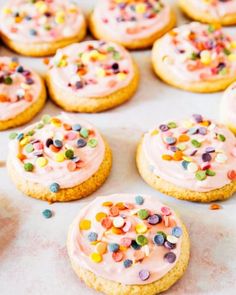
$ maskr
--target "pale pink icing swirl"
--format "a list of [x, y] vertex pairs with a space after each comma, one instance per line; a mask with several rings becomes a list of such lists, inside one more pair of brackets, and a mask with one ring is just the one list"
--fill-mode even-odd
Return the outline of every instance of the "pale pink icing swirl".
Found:
[[191, 2], [191, 6], [192, 6], [198, 10], [200, 9], [202, 11], [210, 14], [214, 17], [219, 18], [228, 15], [236, 13], [236, 1], [234, 0], [223, 1], [215, 0], [206, 1], [204, 0], [192, 0], [188, 1]]
[[[134, 67], [132, 59], [129, 53], [121, 46], [112, 42], [94, 41], [86, 41], [79, 43], [75, 43], [57, 51], [56, 55], [50, 60], [50, 68], [48, 73], [52, 82], [57, 88], [68, 92], [79, 97], [98, 97], [108, 95], [127, 86], [134, 76]], [[114, 64], [119, 67], [114, 70], [112, 67]], [[76, 87], [77, 83], [79, 83], [79, 87]]]
[[[155, 132], [156, 129], [150, 131], [144, 135], [142, 147], [144, 155], [148, 163], [150, 170], [157, 176], [179, 187], [185, 188], [192, 191], [206, 192], [220, 188], [228, 184], [232, 181], [228, 176], [229, 171], [235, 171], [236, 163], [236, 140], [232, 132], [231, 132], [224, 126], [211, 122], [208, 127], [204, 127], [204, 125], [196, 123], [193, 119], [176, 122], [177, 126], [176, 128], [170, 129], [165, 132]], [[181, 134], [187, 134], [190, 138], [184, 143], [183, 151], [183, 155], [187, 157], [186, 161], [191, 163], [191, 169], [187, 168], [189, 164], [184, 162], [185, 158], [179, 161], [172, 160], [168, 161], [163, 159], [163, 155], [168, 155], [172, 156], [175, 154], [171, 150], [171, 146], [167, 144], [165, 138], [169, 137], [177, 139], [175, 147], [182, 143], [177, 140]], [[208, 169], [212, 170], [216, 174], [213, 176], [208, 176], [200, 180], [196, 178], [196, 173], [201, 170], [203, 173]], [[205, 161], [202, 154], [207, 153], [207, 147], [215, 150], [209, 153], [212, 159], [206, 160], [206, 159], [210, 157], [205, 155]], [[198, 131], [190, 136], [190, 132], [194, 132], [195, 127], [199, 131], [200, 127], [205, 129], [201, 132], [207, 133], [204, 135]], [[197, 148], [192, 144], [192, 140], [196, 140], [202, 145]], [[225, 137], [225, 141], [217, 139], [217, 135], [222, 135]], [[183, 164], [187, 164], [185, 170]]]
[[216, 28], [212, 25], [207, 25], [196, 22], [191, 22], [193, 23], [183, 25], [168, 33], [157, 42], [153, 50], [153, 60], [158, 59], [162, 60], [165, 67], [179, 79], [183, 81], [190, 82], [209, 81], [227, 78], [233, 78], [236, 73], [236, 56], [235, 39], [228, 35], [220, 28]]
[[[27, 68], [23, 66], [24, 72], [22, 73], [16, 71], [17, 67], [21, 66], [19, 62], [14, 62], [11, 58], [7, 57], [0, 57], [0, 76], [3, 80], [6, 75], [11, 78], [12, 82], [10, 85], [5, 83], [1, 80], [0, 87], [0, 96], [1, 94], [0, 103], [0, 120], [4, 121], [15, 117], [24, 111], [32, 105], [39, 97], [42, 90], [42, 84], [38, 75], [32, 71]], [[32, 80], [33, 83], [29, 85], [26, 84], [27, 80], [30, 81]], [[29, 96], [30, 94], [30, 99], [26, 100], [25, 95]]]
[[[57, 183], [62, 188], [69, 188], [80, 184], [96, 173], [104, 159], [105, 149], [105, 144], [98, 130], [89, 123], [81, 119], [79, 115], [63, 113], [56, 117], [62, 122], [62, 126], [56, 126], [51, 123], [43, 124], [43, 126], [38, 127], [39, 123], [30, 126], [23, 130], [23, 134], [26, 136], [29, 131], [34, 130], [34, 134], [29, 137], [29, 142], [23, 144], [17, 139], [12, 140], [9, 145], [10, 149], [9, 157], [14, 169], [26, 180], [46, 186], [49, 186], [53, 183]], [[63, 153], [69, 149], [74, 151], [74, 155], [77, 159], [77, 165], [76, 169], [72, 171], [68, 170], [68, 164], [73, 161], [66, 158], [60, 162], [56, 161], [57, 153], [46, 146], [46, 142], [49, 137], [53, 140], [59, 139], [63, 144], [63, 148], [58, 152]], [[84, 140], [88, 142], [91, 139], [95, 139], [97, 142], [96, 146], [92, 147], [87, 144], [87, 145], [82, 148], [77, 148], [77, 140], [82, 138], [77, 131], [67, 130], [63, 127], [63, 123], [71, 126], [78, 124], [89, 131], [89, 136]], [[44, 167], [40, 167], [37, 163], [38, 157], [42, 157], [46, 159], [47, 163]], [[24, 164], [29, 162], [34, 165], [34, 170], [31, 172], [25, 171]], [[27, 144], [31, 144], [36, 148], [31, 153], [27, 152]], [[19, 154], [23, 155], [25, 159], [21, 160], [18, 157]], [[37, 141], [40, 141], [41, 146], [37, 147]]]
[[223, 121], [227, 124], [233, 124], [231, 125], [235, 127], [236, 125], [236, 83], [233, 83], [224, 93], [221, 103], [220, 107], [220, 111], [222, 116]]
[[[166, 207], [159, 202], [157, 198], [151, 197], [143, 194], [144, 203], [138, 206], [135, 202], [136, 195], [132, 194], [115, 194], [109, 196], [97, 198], [81, 210], [79, 214], [71, 226], [68, 239], [68, 248], [70, 257], [74, 264], [78, 266], [86, 269], [92, 272], [97, 276], [127, 285], [142, 285], [151, 283], [158, 280], [167, 274], [175, 265], [179, 258], [181, 249], [182, 240], [182, 236], [177, 239], [176, 247], [172, 250], [168, 250], [167, 247], [154, 245], [153, 238], [158, 231], [162, 231], [168, 235], [172, 235], [172, 229], [177, 226], [181, 228], [181, 222], [174, 212], [169, 208], [171, 215], [163, 217], [167, 220], [169, 225], [165, 226], [163, 221], [156, 225], [149, 225], [149, 230], [144, 234], [148, 239], [147, 247], [148, 251], [143, 260], [135, 263], [128, 268], [124, 267], [123, 261], [117, 262], [113, 260], [111, 252], [104, 253], [101, 263], [92, 262], [89, 256], [97, 248], [88, 241], [88, 234], [90, 231], [98, 233], [98, 239], [106, 243], [120, 243], [122, 238], [136, 239], [137, 234], [134, 228], [139, 222], [147, 224], [147, 221], [139, 219], [136, 214], [139, 209], [146, 209], [152, 214], [161, 214], [161, 209]], [[125, 220], [131, 221], [132, 226], [128, 232], [117, 235], [108, 231], [102, 227], [101, 223], [97, 221], [95, 217], [97, 213], [102, 212], [109, 214], [109, 208], [102, 205], [106, 201], [115, 203], [130, 204], [132, 209], [127, 209], [120, 211], [120, 216], [125, 216]], [[88, 230], [81, 230], [79, 227], [80, 222], [85, 219], [91, 221], [91, 228]], [[164, 259], [164, 255], [170, 251], [176, 255], [176, 259], [174, 263], [170, 263]], [[140, 280], [139, 273], [142, 269], [150, 272], [150, 277], [144, 281]], [[125, 250], [125, 255], [124, 259], [132, 259], [135, 250], [130, 247]], [[144, 247], [141, 247], [142, 251], [144, 251]]]
[[[98, 26], [100, 33], [104, 34], [104, 36], [108, 36], [113, 40], [119, 42], [130, 42], [141, 39], [149, 37], [161, 30], [170, 22], [170, 6], [162, 1], [151, 0], [147, 3], [138, 1], [123, 1], [123, 3], [116, 3], [116, 1], [110, 0], [105, 0], [103, 1], [99, 1], [94, 10], [93, 16], [97, 26]], [[136, 5], [147, 5], [143, 12], [137, 12]], [[126, 7], [123, 9], [119, 9], [122, 5]], [[156, 7], [156, 13], [155, 11], [154, 7]]]
[[81, 11], [75, 2], [64, 0], [57, 0], [35, 1], [19, 0], [9, 0], [1, 11], [0, 18], [0, 25], [1, 31], [11, 39], [17, 41], [28, 43], [50, 42], [73, 37], [79, 33], [81, 29], [85, 24], [85, 20]]

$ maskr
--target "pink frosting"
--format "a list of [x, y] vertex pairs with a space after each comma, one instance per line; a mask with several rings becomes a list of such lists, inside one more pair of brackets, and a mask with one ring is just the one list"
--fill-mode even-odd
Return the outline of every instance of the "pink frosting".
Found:
[[[104, 34], [104, 36], [110, 36], [111, 39], [118, 42], [130, 42], [148, 37], [163, 29], [170, 21], [170, 6], [162, 1], [150, 0], [146, 3], [135, 1], [123, 1], [122, 3], [118, 3], [113, 0], [105, 0], [103, 1], [99, 1], [94, 10], [93, 16], [100, 33]], [[135, 9], [135, 5], [143, 5], [147, 5], [143, 13], [138, 13]], [[121, 9], [122, 5], [126, 8]]]
[[217, 18], [232, 14], [236, 13], [236, 1], [234, 0], [223, 1], [215, 0], [206, 1], [204, 0], [191, 0], [191, 5], [197, 9], [195, 10], [199, 10], [199, 9], [204, 12], [211, 14], [212, 16]]
[[[12, 79], [12, 83], [9, 85], [1, 81], [0, 86], [0, 120], [4, 121], [15, 117], [24, 111], [34, 103], [38, 98], [42, 90], [42, 85], [39, 76], [35, 73], [23, 67], [24, 71], [23, 73], [19, 73], [16, 69], [20, 66], [19, 62], [14, 62], [11, 58], [7, 57], [0, 57], [0, 78], [9, 77]], [[31, 81], [32, 79], [33, 83], [29, 82], [31, 85], [27, 84], [27, 81]]]
[[[221, 125], [209, 121], [210, 125], [206, 127], [200, 123], [196, 123], [193, 118], [189, 120], [177, 122], [177, 127], [163, 132], [161, 131], [153, 132], [153, 129], [144, 135], [143, 144], [143, 151], [152, 172], [157, 176], [164, 180], [168, 181], [177, 186], [193, 191], [205, 192], [217, 189], [229, 184], [232, 180], [229, 175], [229, 172], [235, 170], [236, 164], [236, 140], [233, 134], [228, 129]], [[163, 155], [168, 155], [173, 157], [174, 153], [171, 149], [178, 146], [181, 149], [179, 138], [182, 134], [188, 135], [190, 137], [187, 141], [182, 143], [184, 147], [182, 152], [184, 157], [179, 161], [172, 160], [168, 161], [163, 159]], [[208, 176], [201, 180], [200, 180], [195, 176], [200, 170], [203, 174], [208, 168], [216, 174], [213, 176]], [[166, 137], [174, 138], [177, 141], [172, 146], [166, 143]], [[208, 156], [202, 154], [207, 153], [207, 148], [213, 148], [214, 152], [209, 152], [211, 158], [207, 161]], [[201, 146], [197, 148], [191, 143], [193, 139], [201, 143]], [[218, 139], [216, 135], [222, 135], [225, 137], [225, 141]], [[189, 169], [192, 165], [196, 168]], [[188, 163], [183, 163], [185, 159]], [[199, 131], [200, 126], [203, 130]], [[186, 169], [185, 170], [183, 164], [185, 164]], [[194, 133], [194, 129], [198, 130]], [[204, 156], [206, 160], [202, 160]], [[191, 162], [191, 166], [187, 165]]]
[[[157, 42], [158, 51], [154, 45], [153, 54], [154, 60], [158, 58], [162, 60], [165, 67], [179, 79], [188, 82], [209, 81], [219, 79], [235, 77], [236, 71], [236, 50], [234, 45], [232, 45], [234, 40], [228, 35], [223, 32], [222, 29], [218, 28], [213, 29], [213, 25], [205, 25], [197, 22], [193, 22], [174, 29], [172, 32], [168, 33]], [[207, 54], [210, 58], [210, 62], [206, 62], [201, 58]]]
[[[128, 85], [134, 76], [134, 69], [132, 60], [130, 54], [124, 48], [117, 44], [111, 42], [93, 41], [85, 41], [87, 42], [76, 43], [58, 50], [55, 56], [51, 59], [50, 64], [49, 74], [53, 83], [57, 88], [68, 92], [68, 96], [70, 93], [79, 97], [96, 97], [108, 95]], [[113, 70], [112, 66], [115, 64], [118, 65], [118, 69]], [[108, 50], [112, 48], [112, 52]], [[79, 87], [75, 86], [79, 83]], [[122, 74], [125, 77], [121, 77]]]
[[[179, 258], [181, 249], [182, 235], [177, 239], [176, 246], [172, 251], [163, 246], [158, 246], [153, 242], [153, 238], [158, 231], [162, 231], [167, 235], [172, 235], [172, 231], [173, 227], [181, 227], [181, 222], [175, 214], [173, 210], [169, 209], [159, 202], [157, 198], [146, 196], [142, 196], [145, 202], [141, 205], [136, 205], [135, 194], [115, 194], [109, 196], [97, 198], [81, 210], [78, 216], [70, 227], [70, 231], [68, 239], [68, 248], [70, 257], [75, 265], [91, 271], [100, 277], [127, 285], [144, 285], [158, 280], [167, 274], [175, 265]], [[142, 247], [140, 251], [145, 251], [144, 248], [149, 249], [142, 261], [135, 262], [128, 268], [124, 268], [124, 260], [128, 259], [133, 260], [133, 256], [136, 251], [132, 247], [128, 247], [124, 252], [123, 260], [119, 262], [114, 261], [108, 245], [108, 252], [104, 254], [100, 263], [96, 263], [91, 260], [89, 256], [91, 253], [96, 252], [96, 245], [92, 245], [88, 239], [89, 232], [94, 232], [98, 234], [98, 240], [107, 244], [114, 243], [120, 244], [122, 238], [134, 239], [138, 236], [135, 230], [135, 225], [140, 224], [148, 224], [149, 228], [144, 235], [148, 240], [148, 244]], [[97, 221], [95, 217], [98, 212], [104, 212], [109, 215], [109, 208], [102, 205], [106, 201], [112, 202], [114, 206], [118, 203], [128, 204], [131, 209], [126, 208], [119, 213], [120, 216], [124, 216], [126, 222], [131, 222], [132, 225], [129, 231], [118, 235], [111, 232], [111, 230], [106, 231], [99, 221]], [[138, 219], [137, 212], [140, 208], [148, 210], [150, 214], [158, 214], [162, 216], [162, 222], [156, 225], [151, 225], [145, 220]], [[88, 231], [80, 229], [79, 224], [84, 219], [91, 221], [91, 227]], [[164, 255], [171, 251], [176, 255], [176, 259], [173, 264], [164, 259]], [[151, 276], [143, 282], [138, 275], [141, 270], [148, 270]], [[169, 216], [164, 216], [162, 212], [163, 208], [167, 210]], [[165, 226], [164, 222], [164, 218], [167, 222]], [[109, 218], [114, 220], [114, 216]]]
[[233, 83], [225, 92], [222, 99], [220, 110], [225, 123], [229, 123], [233, 125], [234, 126], [236, 126], [236, 83]]
[[[46, 124], [38, 129], [39, 123], [30, 126], [23, 130], [23, 134], [26, 136], [29, 131], [34, 130], [35, 132], [29, 139], [28, 143], [23, 145], [21, 143], [17, 138], [10, 142], [10, 159], [14, 169], [26, 180], [40, 184], [44, 186], [49, 186], [53, 183], [57, 183], [62, 188], [68, 188], [73, 187], [82, 183], [92, 176], [99, 168], [104, 158], [105, 150], [104, 142], [97, 129], [87, 122], [83, 120], [77, 115], [63, 113], [56, 117], [60, 120], [62, 124], [67, 124], [73, 127], [73, 125], [78, 124], [89, 131], [89, 136], [85, 140], [88, 144], [84, 147], [77, 148], [77, 141], [82, 138], [78, 132], [71, 130], [66, 130], [63, 125], [57, 126], [51, 123]], [[77, 159], [76, 167], [74, 171], [70, 171], [68, 168], [69, 163], [74, 161], [66, 158], [61, 162], [56, 161], [55, 159], [58, 153], [47, 147], [46, 142], [49, 137], [54, 141], [58, 139], [62, 141], [63, 145], [59, 152], [62, 153], [69, 149], [74, 151], [74, 155]], [[47, 161], [47, 165], [43, 167], [38, 166], [37, 161], [38, 158], [37, 153]], [[29, 162], [33, 164], [34, 168], [32, 172], [25, 171], [24, 164]], [[97, 143], [95, 147], [90, 147], [88, 143], [90, 139], [96, 139]], [[35, 149], [31, 152], [27, 152], [27, 144], [32, 144]], [[24, 156], [23, 161], [18, 158], [19, 154]]]
[[[27, 43], [48, 42], [57, 41], [65, 38], [69, 38], [79, 34], [81, 27], [85, 24], [85, 20], [80, 9], [78, 7], [76, 3], [65, 0], [56, 0], [36, 1], [35, 3], [27, 0], [9, 0], [0, 13], [0, 27], [3, 33], [13, 40]], [[18, 17], [14, 16], [18, 13]]]

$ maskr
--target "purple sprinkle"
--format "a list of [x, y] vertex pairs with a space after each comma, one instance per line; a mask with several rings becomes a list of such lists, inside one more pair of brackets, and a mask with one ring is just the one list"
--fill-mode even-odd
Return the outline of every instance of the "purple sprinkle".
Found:
[[207, 129], [204, 127], [200, 127], [198, 130], [199, 134], [204, 135], [208, 134], [207, 133]]
[[176, 247], [176, 245], [169, 242], [170, 241], [165, 241], [164, 246], [166, 247], [164, 248], [171, 249], [175, 249]]
[[83, 88], [83, 83], [81, 81], [77, 81], [75, 84], [76, 89], [80, 89]]
[[139, 276], [142, 281], [146, 281], [150, 276], [150, 272], [146, 270], [142, 270], [139, 272]]
[[149, 216], [148, 219], [148, 223], [152, 225], [155, 225], [161, 222], [162, 221], [162, 217], [160, 215], [156, 214]]
[[163, 124], [159, 126], [159, 129], [163, 132], [170, 130], [169, 129], [169, 127], [167, 125]]
[[202, 157], [203, 162], [210, 162], [212, 158], [210, 154], [208, 153], [204, 153], [203, 152]]
[[26, 78], [26, 83], [27, 85], [31, 85], [34, 84], [34, 80], [31, 78]]
[[205, 151], [207, 152], [205, 153], [214, 153], [215, 152], [215, 148], [211, 147], [207, 147]]
[[164, 255], [164, 259], [168, 261], [170, 263], [174, 263], [176, 259], [176, 257], [175, 253], [171, 252], [169, 252]]
[[175, 152], [179, 149], [175, 146], [171, 146], [170, 149], [172, 152]]
[[197, 150], [193, 150], [190, 154], [190, 156], [194, 156], [197, 152]]
[[202, 116], [198, 114], [193, 114], [193, 116], [194, 120], [198, 123], [201, 123], [203, 120]]

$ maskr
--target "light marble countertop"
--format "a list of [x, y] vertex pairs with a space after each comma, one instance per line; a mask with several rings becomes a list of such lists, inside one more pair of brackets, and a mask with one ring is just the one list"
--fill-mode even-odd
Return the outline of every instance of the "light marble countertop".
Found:
[[[236, 221], [235, 217], [236, 207], [236, 196], [222, 203], [222, 210], [211, 211], [208, 204], [195, 204], [183, 201], [179, 201], [155, 191], [143, 182], [137, 171], [135, 164], [135, 152], [137, 143], [143, 132], [167, 119], [177, 119], [188, 116], [194, 113], [201, 113], [213, 119], [219, 119], [219, 104], [222, 93], [200, 95], [186, 92], [169, 87], [157, 79], [151, 70], [150, 57], [150, 51], [131, 52], [141, 69], [141, 81], [139, 90], [131, 101], [111, 111], [98, 114], [78, 114], [98, 127], [106, 137], [113, 151], [113, 170], [108, 180], [99, 190], [89, 197], [79, 201], [68, 203], [48, 205], [47, 203], [26, 197], [15, 188], [7, 174], [5, 164], [7, 155], [8, 131], [0, 133], [0, 295], [25, 295], [29, 294], [38, 295], [87, 295], [98, 294], [85, 286], [76, 276], [70, 266], [65, 244], [68, 227], [80, 209], [95, 197], [118, 192], [126, 192], [143, 193], [153, 195], [174, 208], [180, 213], [190, 232], [192, 248], [190, 264], [184, 277], [165, 294], [174, 295], [236, 295]], [[41, 60], [21, 57], [20, 61], [43, 73], [46, 69]], [[48, 100], [46, 107], [33, 121], [37, 121], [44, 113], [57, 114], [61, 110]], [[44, 219], [41, 212], [47, 208], [53, 210], [55, 214], [51, 219]], [[96, 1], [79, 1], [84, 9], [88, 11]], [[0, 55], [14, 55], [1, 46]], [[185, 21], [178, 12], [178, 23]], [[6, 1], [1, 0], [0, 5]]]

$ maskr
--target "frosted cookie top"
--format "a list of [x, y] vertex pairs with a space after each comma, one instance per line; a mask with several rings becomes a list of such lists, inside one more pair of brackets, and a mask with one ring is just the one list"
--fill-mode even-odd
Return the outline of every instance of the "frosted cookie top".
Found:
[[15, 117], [24, 111], [32, 105], [39, 97], [42, 91], [42, 83], [39, 76], [35, 73], [20, 64], [17, 58], [0, 57], [0, 120], [6, 120], [11, 119]]
[[234, 125], [232, 126], [236, 126], [236, 83], [233, 83], [224, 93], [220, 108], [222, 115], [225, 119], [225, 123], [228, 124], [228, 123]]
[[158, 58], [162, 60], [164, 64], [175, 76], [183, 81], [189, 82], [210, 81], [231, 78], [235, 76], [236, 72], [236, 41], [231, 36], [224, 33], [220, 27], [215, 25], [206, 25], [195, 22], [175, 28], [156, 43], [158, 50], [155, 50], [155, 45], [153, 53], [154, 61]]
[[2, 7], [0, 18], [1, 22], [0, 26], [1, 30], [9, 39], [21, 42], [30, 43], [51, 42], [73, 37], [77, 35], [85, 24], [84, 16], [82, 14], [76, 3], [72, 1], [62, 0], [48, 0], [42, 1], [34, 0], [36, 1], [26, 0], [9, 0], [3, 8]]
[[85, 41], [87, 42], [76, 43], [58, 50], [56, 54], [51, 60], [49, 66], [49, 74], [52, 81], [57, 87], [79, 97], [96, 97], [105, 96], [127, 86], [131, 81], [134, 76], [134, 66], [130, 54], [121, 46], [112, 42], [94, 41]]
[[175, 122], [168, 122], [161, 125], [145, 134], [143, 140], [143, 151], [151, 171], [157, 176], [177, 186], [193, 191], [205, 192], [221, 188], [228, 184], [232, 181], [236, 181], [236, 139], [232, 133], [225, 127], [208, 120], [200, 115], [193, 115], [191, 119]]
[[182, 225], [174, 211], [160, 203], [157, 198], [146, 196], [127, 194], [116, 194], [104, 197], [98, 197], [88, 205], [82, 209], [70, 228], [68, 240], [68, 248], [70, 257], [75, 265], [91, 271], [96, 275], [100, 277], [127, 285], [144, 285], [155, 281], [163, 277], [174, 267], [180, 256], [182, 240]]
[[197, 9], [199, 9], [203, 11], [204, 12], [208, 13], [214, 17], [219, 18], [228, 15], [236, 13], [236, 1], [234, 0], [209, 0], [208, 1], [204, 0], [192, 0], [188, 1], [191, 2], [191, 6], [193, 6]]
[[90, 178], [99, 168], [104, 159], [105, 151], [105, 144], [99, 132], [90, 124], [82, 119], [77, 115], [63, 113], [55, 118], [48, 115], [44, 115], [41, 121], [28, 127], [20, 133], [14, 133], [10, 134], [11, 141], [10, 144], [10, 158], [11, 164], [24, 179], [33, 182], [37, 183], [49, 188], [52, 192], [56, 192], [61, 188], [69, 188], [80, 184]]
[[106, 0], [102, 1], [99, 1], [95, 8], [93, 16], [97, 26], [97, 29], [106, 36], [110, 36], [114, 40], [118, 42], [131, 42], [140, 39], [147, 38], [165, 27], [170, 21], [170, 6], [163, 1], [155, 0], [140, 1], [134, 0]]

